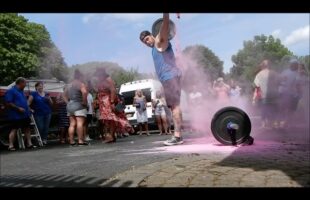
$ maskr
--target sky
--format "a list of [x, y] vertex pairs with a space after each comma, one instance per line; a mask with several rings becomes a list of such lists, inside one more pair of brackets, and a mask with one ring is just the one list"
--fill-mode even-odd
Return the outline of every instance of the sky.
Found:
[[[140, 32], [144, 30], [151, 30], [152, 25], [158, 18], [162, 17], [162, 13], [152, 13], [148, 14], [144, 13], [99, 13], [80, 14], [64, 13], [50, 14], [46, 13], [42, 14], [38, 13], [20, 13], [30, 21], [45, 25], [50, 34], [53, 41], [60, 50], [66, 62], [69, 66], [94, 61], [106, 61], [115, 62], [127, 69], [132, 68], [138, 68], [139, 72], [146, 73], [154, 73], [154, 66], [151, 54], [151, 49], [142, 44], [139, 39]], [[180, 14], [180, 20], [175, 13], [170, 13], [170, 19], [175, 22], [177, 29], [177, 36], [171, 41], [175, 51], [178, 45], [181, 50], [190, 45], [202, 44], [211, 49], [224, 63], [224, 72], [228, 72], [232, 65], [231, 56], [237, 53], [243, 46], [244, 40], [253, 40], [254, 36], [263, 34], [268, 35], [272, 35], [279, 39], [295, 54], [299, 56], [309, 55], [309, 33], [310, 13], [268, 14], [245, 13], [241, 14], [231, 13], [224, 14], [193, 13]]]

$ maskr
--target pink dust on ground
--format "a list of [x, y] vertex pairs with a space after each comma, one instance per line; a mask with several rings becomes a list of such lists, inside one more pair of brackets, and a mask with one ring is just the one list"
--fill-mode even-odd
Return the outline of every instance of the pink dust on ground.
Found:
[[[280, 148], [283, 143], [275, 141], [261, 140], [255, 140], [253, 145], [249, 146], [240, 146], [242, 145], [234, 146], [230, 146], [221, 144], [212, 137], [209, 136], [205, 137], [200, 137], [184, 139], [184, 143], [182, 145], [168, 146], [163, 145], [164, 140], [157, 141], [152, 143], [159, 145], [157, 147], [146, 149], [142, 149], [130, 151], [126, 151], [128, 155], [147, 154], [169, 154], [173, 153], [180, 154], [196, 154], [194, 153], [201, 154], [217, 154], [217, 153], [221, 154], [230, 155], [236, 151], [242, 154], [243, 152], [247, 153], [248, 152], [253, 152], [253, 151], [257, 152], [271, 148]], [[273, 154], [273, 151], [267, 152], [267, 154]], [[190, 137], [189, 133], [185, 135]]]

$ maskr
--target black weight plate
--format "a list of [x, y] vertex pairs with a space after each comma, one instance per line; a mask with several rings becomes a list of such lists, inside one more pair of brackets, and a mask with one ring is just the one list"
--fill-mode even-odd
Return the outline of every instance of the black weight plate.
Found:
[[[250, 134], [251, 130], [251, 122], [247, 114], [242, 110], [238, 108], [234, 107], [225, 107], [216, 112], [212, 119], [211, 126], [211, 130], [213, 135], [216, 139], [218, 141], [223, 144], [228, 145], [233, 145], [234, 143], [239, 144], [243, 143], [247, 138]], [[239, 129], [232, 133], [227, 129], [227, 124], [230, 122], [235, 123], [239, 125]], [[233, 138], [232, 134], [235, 134]]]
[[[158, 35], [161, 25], [163, 21], [163, 19], [161, 18], [157, 20], [153, 23], [152, 30], [152, 34], [155, 38]], [[167, 39], [171, 40], [174, 37], [176, 33], [175, 31], [176, 31], [174, 22], [170, 20], [169, 25], [170, 30], [169, 34], [169, 38]]]

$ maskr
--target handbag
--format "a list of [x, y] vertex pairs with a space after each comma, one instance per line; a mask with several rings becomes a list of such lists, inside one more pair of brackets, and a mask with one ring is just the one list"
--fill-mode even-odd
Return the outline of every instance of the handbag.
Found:
[[124, 105], [121, 103], [117, 103], [115, 106], [115, 111], [119, 113], [124, 111], [125, 109], [125, 105]]

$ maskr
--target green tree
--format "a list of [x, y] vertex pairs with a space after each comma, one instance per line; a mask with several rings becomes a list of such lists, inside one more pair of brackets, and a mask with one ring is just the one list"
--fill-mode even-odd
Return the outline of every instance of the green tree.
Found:
[[186, 90], [190, 90], [192, 85], [200, 85], [200, 84], [213, 81], [219, 77], [224, 77], [223, 68], [223, 62], [208, 48], [202, 45], [195, 45], [193, 46], [189, 46], [184, 49], [182, 53], [181, 57], [177, 58], [178, 65], [183, 69], [183, 76], [182, 87]]
[[87, 63], [74, 65], [71, 67], [70, 68], [70, 75], [71, 79], [73, 77], [73, 73], [75, 69], [79, 69], [84, 75], [87, 80], [89, 80], [93, 79], [94, 76], [97, 68], [104, 68], [110, 76], [116, 72], [126, 71], [118, 64], [113, 62], [89, 62]]
[[37, 56], [39, 49], [33, 34], [30, 30], [29, 26], [26, 19], [15, 14], [0, 14], [0, 73], [1, 78], [0, 83], [3, 84], [8, 84], [12, 82], [16, 77], [21, 76], [29, 77], [34, 75], [39, 66], [39, 60]]
[[301, 56], [298, 58], [301, 62], [302, 63], [305, 65], [308, 75], [310, 76], [310, 55], [305, 55], [307, 56]]
[[71, 71], [70, 73], [72, 78], [73, 73], [75, 69], [79, 69], [85, 76], [86, 81], [89, 81], [94, 84], [93, 79], [94, 81], [94, 76], [97, 68], [104, 68], [114, 81], [116, 85], [116, 87], [120, 87], [121, 84], [132, 81], [146, 78], [146, 75], [142, 74], [139, 73], [137, 68], [131, 68], [128, 70], [126, 70], [122, 67], [116, 63], [110, 62], [90, 62], [83, 64], [74, 65], [71, 67]]
[[40, 66], [38, 74], [38, 77], [41, 78], [50, 79], [55, 77], [59, 80], [67, 82], [69, 77], [69, 69], [64, 61], [64, 58], [63, 58], [61, 53], [57, 47], [53, 45], [50, 47], [42, 47], [42, 54], [40, 57]]
[[114, 71], [111, 76], [114, 81], [115, 81], [116, 87], [120, 87], [120, 85], [124, 83], [129, 82], [140, 79], [140, 75], [137, 69], [133, 68], [131, 68], [128, 70]]
[[[19, 75], [27, 78], [32, 77], [49, 78], [53, 75], [61, 80], [66, 80], [65, 75], [65, 68], [67, 68], [61, 56], [57, 58], [60, 62], [54, 62], [55, 65], [48, 59], [52, 56], [49, 54], [57, 49], [51, 40], [49, 34], [44, 25], [27, 22], [29, 21], [22, 16], [11, 13], [7, 13], [5, 14], [0, 14], [0, 75], [2, 78], [0, 81], [0, 85], [5, 85], [10, 83], [15, 80]], [[46, 63], [50, 64], [46, 67]], [[60, 73], [56, 71], [61, 71]]]
[[237, 79], [241, 79], [249, 81], [253, 80], [258, 70], [257, 66], [262, 60], [266, 59], [270, 59], [272, 62], [275, 70], [282, 70], [288, 58], [294, 55], [290, 50], [281, 43], [280, 39], [276, 39], [272, 36], [259, 35], [261, 36], [254, 36], [254, 39], [250, 41], [244, 41], [243, 45], [243, 49], [239, 50], [237, 54], [232, 56], [232, 60], [234, 64], [230, 71], [231, 77]]
[[[223, 70], [223, 61], [220, 60], [219, 57], [214, 54], [212, 50], [209, 49], [209, 48], [202, 45], [193, 45], [195, 46], [190, 46], [186, 47], [183, 51], [183, 55], [185, 55], [199, 67], [213, 80], [219, 77], [224, 75]], [[187, 68], [189, 69], [189, 71], [193, 69]]]

